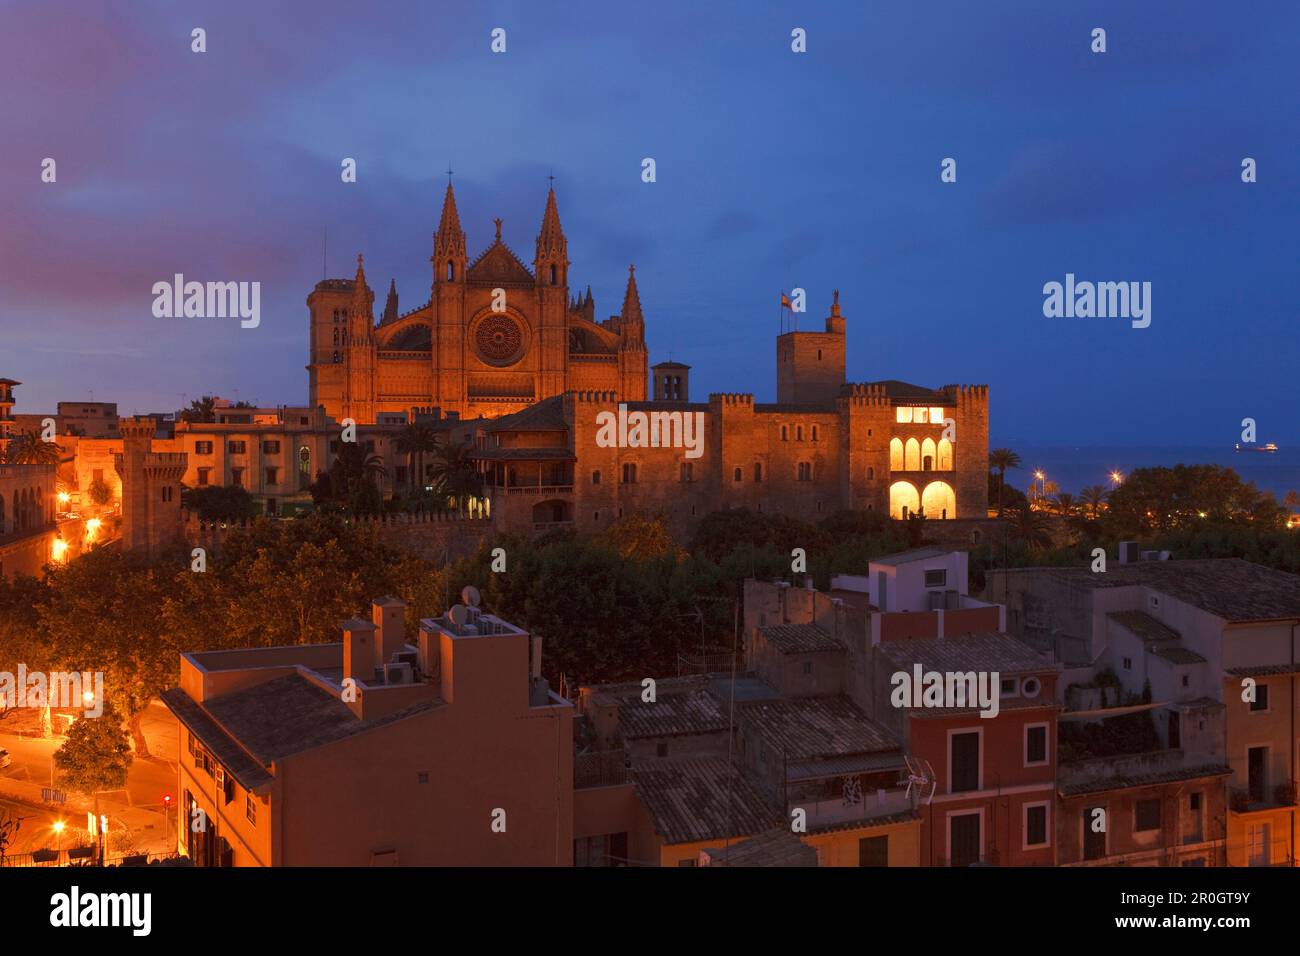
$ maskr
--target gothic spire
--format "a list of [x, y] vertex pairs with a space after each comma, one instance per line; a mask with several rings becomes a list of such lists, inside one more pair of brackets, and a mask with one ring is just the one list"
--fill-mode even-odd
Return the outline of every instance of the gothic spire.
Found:
[[398, 297], [395, 285], [395, 278], [390, 281], [390, 286], [381, 322], [381, 324], [390, 322], [396, 320], [399, 314], [398, 307]]
[[373, 327], [373, 315], [371, 310], [372, 296], [367, 284], [364, 271], [362, 254], [358, 254], [357, 261], [357, 269], [350, 306], [350, 315], [355, 320], [364, 320], [364, 324], [358, 321], [354, 331], [359, 327], [364, 334], [369, 334]]
[[643, 322], [640, 300], [635, 278], [635, 265], [629, 265], [629, 276], [622, 311], [620, 317], [625, 327], [631, 322]]
[[440, 221], [438, 228], [438, 235], [451, 237], [457, 235], [463, 235], [456, 205], [453, 188], [449, 181], [446, 189]]

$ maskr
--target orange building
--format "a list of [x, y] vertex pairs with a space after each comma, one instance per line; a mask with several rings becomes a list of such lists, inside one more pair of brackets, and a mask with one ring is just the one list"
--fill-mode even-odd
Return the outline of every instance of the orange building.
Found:
[[181, 683], [162, 697], [181, 723], [179, 849], [201, 865], [241, 866], [494, 865], [569, 865], [573, 817], [572, 704], [552, 692], [540, 674], [541, 640], [477, 608], [458, 605], [445, 617], [421, 620], [417, 645], [406, 643], [404, 602], [389, 597], [374, 602], [372, 621], [348, 620], [340, 643], [191, 653], [181, 656]]

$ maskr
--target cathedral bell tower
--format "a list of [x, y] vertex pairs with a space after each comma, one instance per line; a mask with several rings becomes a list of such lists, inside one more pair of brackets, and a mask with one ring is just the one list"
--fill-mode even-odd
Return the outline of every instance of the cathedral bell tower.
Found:
[[537, 238], [534, 271], [538, 302], [539, 326], [535, 331], [538, 338], [538, 394], [547, 395], [559, 394], [565, 390], [568, 347], [568, 328], [567, 315], [569, 303], [567, 273], [570, 264], [567, 255], [567, 241], [560, 222], [553, 186], [549, 191], [540, 231]]
[[373, 304], [374, 295], [367, 285], [363, 265], [363, 257], [358, 254], [357, 267], [346, 325], [346, 344], [343, 350], [344, 386], [342, 409], [343, 417], [366, 423], [375, 422], [375, 400], [377, 349], [374, 331]]
[[434, 237], [432, 261], [433, 269], [430, 325], [431, 351], [431, 404], [444, 408], [460, 408], [465, 395], [464, 349], [466, 329], [465, 302], [468, 261], [466, 235], [460, 223], [453, 189], [449, 181], [445, 194], [439, 225]]

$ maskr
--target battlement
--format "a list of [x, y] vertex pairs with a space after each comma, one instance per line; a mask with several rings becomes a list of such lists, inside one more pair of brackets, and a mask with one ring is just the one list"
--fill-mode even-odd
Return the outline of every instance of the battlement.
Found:
[[988, 385], [966, 385], [950, 384], [944, 386], [943, 390], [953, 395], [958, 406], [964, 408], [981, 407], [987, 405], [988, 397]]
[[157, 424], [154, 419], [146, 417], [119, 418], [119, 433], [124, 440], [151, 440], [157, 431]]
[[750, 393], [711, 393], [709, 397], [710, 404], [719, 404], [725, 406], [742, 406], [752, 408], [753, 404], [753, 395]]
[[850, 383], [841, 390], [840, 401], [850, 406], [887, 406], [891, 404], [885, 386], [877, 384], [861, 383]]
[[588, 403], [609, 404], [617, 401], [617, 397], [616, 392], [603, 390], [576, 390], [569, 393], [573, 396], [576, 402]]

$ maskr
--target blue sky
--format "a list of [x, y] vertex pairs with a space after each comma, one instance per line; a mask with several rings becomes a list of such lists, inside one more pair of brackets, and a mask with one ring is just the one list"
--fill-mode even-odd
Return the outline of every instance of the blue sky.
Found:
[[[995, 443], [1228, 445], [1252, 416], [1264, 441], [1300, 441], [1300, 281], [1294, 236], [1300, 168], [1300, 8], [1294, 4], [1126, 3], [473, 3], [149, 3], [55, 3], [0, 3], [8, 27], [0, 37], [0, 125], [7, 131], [0, 161], [0, 374], [22, 380], [18, 412], [44, 410], [65, 399], [117, 400], [123, 412], [171, 409], [204, 392], [268, 404], [306, 401], [306, 295], [321, 276], [322, 234], [328, 229], [330, 276], [351, 276], [358, 251], [380, 298], [395, 277], [404, 311], [427, 300], [430, 246], [450, 162], [472, 255], [488, 244], [498, 215], [508, 244], [529, 261], [552, 170], [577, 285], [594, 290], [599, 318], [619, 310], [628, 263], [635, 261], [653, 363], [669, 357], [692, 364], [692, 394], [746, 390], [772, 401], [779, 290], [807, 289], [806, 328], [817, 327], [838, 287], [849, 328], [849, 379], [989, 384]], [[151, 285], [177, 272], [193, 278], [262, 282], [262, 324], [153, 318]], [[1045, 319], [1042, 286], [1070, 272], [1085, 280], [1152, 282], [1152, 326], [1139, 331], [1120, 319]], [[57, 158], [58, 183], [39, 182], [43, 157]], [[189, 52], [192, 27], [206, 28], [208, 53]], [[358, 160], [359, 182], [340, 182], [342, 157]], [[807, 29], [808, 53], [790, 52], [791, 28]], [[1257, 159], [1259, 182], [1241, 183], [1240, 161]], [[958, 182], [940, 183], [942, 158], [957, 159]], [[489, 32], [507, 29], [507, 53], [491, 54]], [[1090, 30], [1106, 28], [1108, 52], [1090, 52]], [[640, 161], [655, 158], [658, 182], [641, 183]]]

